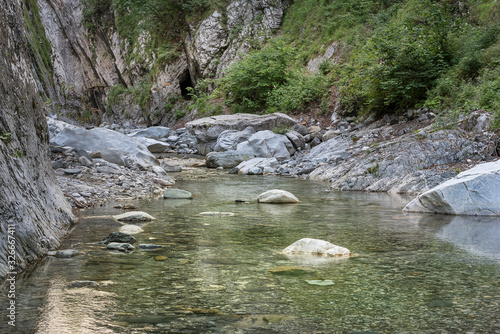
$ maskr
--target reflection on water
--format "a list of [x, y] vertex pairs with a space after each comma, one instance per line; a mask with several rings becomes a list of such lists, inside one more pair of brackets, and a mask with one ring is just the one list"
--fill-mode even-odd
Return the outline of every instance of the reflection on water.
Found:
[[[496, 333], [500, 330], [499, 221], [432, 215], [410, 215], [400, 212], [409, 198], [383, 194], [324, 192], [326, 184], [272, 177], [221, 176], [210, 180], [185, 181], [177, 185], [195, 194], [192, 200], [152, 200], [139, 203], [140, 208], [158, 219], [141, 227], [146, 231], [136, 236], [138, 243], [151, 243], [164, 246], [155, 250], [136, 250], [130, 254], [110, 252], [95, 243], [120, 227], [119, 223], [104, 217], [119, 213], [118, 209], [104, 208], [91, 210], [65, 242], [65, 247], [79, 250], [83, 254], [71, 259], [47, 259], [18, 282], [18, 318], [16, 330], [20, 333], [381, 333]], [[280, 250], [303, 237], [320, 238], [350, 249], [356, 256], [349, 259], [316, 261], [277, 254]], [[255, 199], [260, 193], [273, 188], [292, 191], [302, 202], [289, 205], [256, 204]], [[208, 211], [234, 212], [235, 216], [201, 216], [197, 214]], [[94, 280], [98, 286], [73, 287], [72, 281]], [[13, 332], [4, 321], [0, 325], [0, 332]]]

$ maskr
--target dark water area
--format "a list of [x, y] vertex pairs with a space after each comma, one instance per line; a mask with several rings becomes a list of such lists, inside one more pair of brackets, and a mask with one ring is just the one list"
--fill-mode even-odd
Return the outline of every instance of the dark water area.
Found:
[[[122, 226], [110, 217], [123, 211], [108, 206], [85, 211], [79, 224], [64, 242], [63, 248], [80, 250], [80, 255], [68, 259], [48, 257], [18, 280], [16, 286], [16, 328], [9, 326], [4, 315], [0, 324], [0, 333], [352, 333], [500, 333], [500, 220], [496, 218], [456, 217], [436, 215], [405, 214], [401, 210], [410, 198], [385, 194], [348, 192], [326, 192], [327, 183], [273, 177], [225, 175], [206, 179], [177, 182], [176, 187], [190, 191], [195, 197], [191, 200], [171, 200], [157, 199], [137, 202], [138, 209], [157, 217], [155, 221], [139, 224], [145, 231], [137, 235], [136, 250], [129, 254], [110, 251], [95, 243]], [[356, 255], [348, 259], [288, 257], [278, 252], [303, 237], [323, 239], [351, 250]], [[289, 205], [256, 204], [258, 194], [270, 189], [282, 189], [294, 193], [302, 202]], [[235, 216], [200, 216], [205, 211], [233, 212]], [[93, 280], [98, 286], [73, 287], [73, 281]], [[154, 250], [140, 250], [137, 245], [146, 243], [164, 246]], [[2, 298], [1, 310], [7, 309], [6, 298]]]

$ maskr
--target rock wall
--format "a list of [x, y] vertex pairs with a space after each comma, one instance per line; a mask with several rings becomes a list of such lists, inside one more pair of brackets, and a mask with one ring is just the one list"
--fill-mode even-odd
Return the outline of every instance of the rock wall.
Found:
[[[44, 86], [55, 86], [47, 91], [52, 103], [52, 112], [83, 122], [99, 123], [103, 121], [112, 121], [124, 122], [129, 119], [133, 122], [139, 123], [171, 125], [175, 118], [165, 113], [165, 106], [170, 98], [181, 95], [183, 85], [195, 86], [199, 79], [211, 77], [220, 77], [229, 65], [250, 49], [253, 44], [263, 43], [280, 26], [288, 1], [274, 0], [236, 0], [231, 2], [223, 13], [216, 11], [203, 20], [190, 26], [188, 30], [183, 32], [183, 51], [176, 60], [155, 71], [151, 82], [149, 78], [155, 64], [156, 53], [146, 50], [151, 37], [145, 32], [138, 39], [131, 50], [118, 33], [116, 27], [112, 26], [103, 31], [99, 29], [90, 36], [83, 23], [83, 6], [81, 0], [36, 0], [47, 38], [52, 46], [52, 59], [54, 70], [54, 78], [52, 83], [46, 81]], [[128, 88], [139, 86], [145, 78], [151, 86], [148, 106], [139, 106], [130, 96], [122, 98], [109, 106], [107, 98], [111, 87], [120, 84]], [[135, 56], [125, 61], [131, 54]]]
[[59, 246], [61, 237], [66, 233], [73, 219], [70, 207], [56, 183], [49, 159], [48, 131], [42, 109], [43, 104], [40, 98], [35, 75], [33, 59], [24, 24], [23, 11], [28, 10], [26, 3], [19, 0], [0, 0], [0, 51], [0, 140], [0, 279], [9, 273], [24, 268], [28, 263], [42, 256], [48, 251]]

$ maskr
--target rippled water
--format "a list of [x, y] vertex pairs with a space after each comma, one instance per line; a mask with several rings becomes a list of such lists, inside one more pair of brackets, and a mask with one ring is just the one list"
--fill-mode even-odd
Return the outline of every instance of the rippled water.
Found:
[[[500, 333], [500, 221], [496, 219], [463, 218], [434, 215], [407, 215], [400, 211], [409, 199], [383, 194], [324, 192], [328, 184], [284, 178], [225, 175], [208, 179], [179, 182], [177, 186], [195, 194], [194, 200], [152, 200], [139, 203], [140, 209], [156, 217], [156, 221], [141, 225], [146, 232], [136, 235], [137, 243], [153, 243], [165, 247], [148, 251], [136, 249], [132, 254], [110, 252], [95, 244], [121, 225], [108, 217], [121, 211], [107, 207], [87, 211], [81, 222], [65, 242], [64, 248], [78, 249], [82, 254], [70, 259], [48, 258], [17, 282], [17, 329], [19, 333], [337, 333]], [[320, 238], [350, 249], [356, 256], [349, 259], [311, 261], [301, 258], [289, 258], [277, 252], [302, 237]], [[274, 188], [292, 191], [302, 202], [290, 205], [256, 204], [255, 199], [260, 193]], [[222, 211], [236, 213], [230, 217], [207, 217], [197, 215], [205, 211]], [[72, 287], [72, 281], [95, 280], [97, 287]], [[2, 318], [0, 332], [15, 333]], [[308, 284], [317, 280], [333, 284], [322, 286]], [[235, 203], [237, 199], [250, 203]]]

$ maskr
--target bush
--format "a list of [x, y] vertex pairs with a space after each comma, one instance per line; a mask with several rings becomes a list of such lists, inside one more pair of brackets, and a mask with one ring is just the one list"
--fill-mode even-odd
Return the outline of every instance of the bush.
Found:
[[345, 109], [355, 112], [394, 112], [403, 111], [425, 100], [427, 91], [435, 86], [435, 81], [448, 66], [449, 59], [448, 46], [448, 33], [450, 29], [450, 23], [442, 7], [432, 1], [422, 0], [416, 0], [407, 4], [391, 22], [376, 29], [368, 40], [353, 52], [349, 64], [343, 67], [340, 85], [341, 98]]
[[281, 41], [269, 45], [258, 51], [252, 52], [245, 56], [242, 60], [235, 63], [230, 66], [225, 76], [220, 82], [220, 91], [226, 96], [226, 104], [234, 109], [250, 112], [262, 111], [266, 106], [269, 93], [276, 88], [286, 83], [289, 76], [288, 65], [291, 59], [293, 53], [292, 48]]

